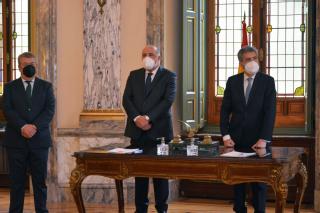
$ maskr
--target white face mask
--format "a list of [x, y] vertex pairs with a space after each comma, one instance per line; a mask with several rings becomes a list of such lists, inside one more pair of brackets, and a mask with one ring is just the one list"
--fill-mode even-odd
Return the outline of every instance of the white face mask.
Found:
[[146, 70], [150, 70], [149, 71], [154, 69], [155, 67], [155, 62], [151, 57], [147, 56], [144, 58], [143, 59], [143, 66]]
[[255, 61], [252, 61], [248, 62], [245, 66], [245, 70], [250, 74], [254, 74], [258, 72], [259, 70], [259, 64]]

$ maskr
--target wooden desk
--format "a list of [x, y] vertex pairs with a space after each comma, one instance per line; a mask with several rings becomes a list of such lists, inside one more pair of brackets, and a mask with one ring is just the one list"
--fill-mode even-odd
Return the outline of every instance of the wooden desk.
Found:
[[85, 213], [85, 210], [81, 193], [81, 183], [88, 175], [99, 175], [115, 179], [118, 197], [119, 212], [124, 213], [124, 203], [122, 186], [122, 180], [131, 177], [153, 177], [173, 179], [214, 180], [219, 180], [227, 184], [234, 184], [250, 182], [263, 182], [271, 185], [275, 193], [276, 201], [276, 207], [275, 212], [280, 213], [284, 212], [288, 190], [288, 181], [293, 178], [296, 178], [297, 184], [296, 198], [294, 208], [295, 213], [300, 212], [301, 201], [307, 184], [307, 171], [300, 158], [304, 151], [303, 148], [287, 147], [271, 147], [272, 156], [262, 158], [257, 157], [243, 158], [227, 158], [216, 156], [200, 156], [196, 157], [178, 156], [157, 156], [153, 154], [141, 154], [133, 155], [107, 154], [104, 148], [98, 148], [75, 152], [74, 155], [77, 164], [76, 168], [72, 171], [70, 179], [70, 185], [79, 213]]

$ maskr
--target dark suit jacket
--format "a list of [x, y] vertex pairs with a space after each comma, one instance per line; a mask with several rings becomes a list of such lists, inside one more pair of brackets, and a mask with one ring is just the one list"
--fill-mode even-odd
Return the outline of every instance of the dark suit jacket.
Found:
[[164, 68], [160, 67], [157, 72], [152, 82], [152, 87], [148, 94], [145, 94], [145, 69], [143, 68], [132, 71], [129, 76], [126, 85], [123, 97], [123, 107], [124, 107], [128, 117], [125, 132], [125, 136], [132, 138], [134, 140], [139, 139], [143, 131], [135, 125], [133, 119], [139, 115], [145, 115], [149, 116], [152, 127], [151, 129], [145, 132], [150, 139], [155, 140], [160, 137], [164, 137], [170, 141], [173, 137], [173, 132], [171, 114], [171, 107], [175, 97], [176, 89], [176, 74]]
[[244, 89], [244, 75], [243, 73], [232, 76], [228, 79], [224, 95], [220, 113], [220, 127], [222, 136], [229, 134], [235, 143], [237, 147], [250, 147], [256, 143], [260, 139], [271, 141], [275, 118], [276, 108], [276, 93], [274, 79], [268, 75], [258, 72], [255, 76], [247, 105], [245, 102]]
[[[32, 92], [31, 107], [28, 101], [23, 83], [21, 77], [5, 85], [3, 95], [4, 113], [7, 123], [5, 133], [4, 145], [13, 148], [25, 148], [27, 143], [30, 148], [45, 148], [51, 146], [50, 123], [54, 115], [55, 107], [55, 100], [53, 92], [52, 84], [46, 81], [36, 78], [35, 79]], [[26, 124], [34, 124], [37, 128], [37, 133], [32, 138], [28, 139], [24, 138], [21, 134], [21, 128]]]

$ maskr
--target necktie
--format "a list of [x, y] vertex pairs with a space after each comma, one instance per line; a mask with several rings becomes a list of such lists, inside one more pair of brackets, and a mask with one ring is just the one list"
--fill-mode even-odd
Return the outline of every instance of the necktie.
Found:
[[245, 98], [247, 104], [249, 97], [252, 86], [252, 80], [254, 79], [251, 78], [246, 79], [248, 80], [248, 85], [247, 85], [245, 93]]
[[149, 72], [147, 78], [146, 79], [145, 86], [145, 90], [146, 94], [150, 91], [151, 87], [151, 78], [152, 74], [153, 73]]
[[26, 92], [28, 100], [31, 100], [32, 93], [31, 88], [31, 81], [25, 81], [28, 85], [27, 84], [26, 91]]

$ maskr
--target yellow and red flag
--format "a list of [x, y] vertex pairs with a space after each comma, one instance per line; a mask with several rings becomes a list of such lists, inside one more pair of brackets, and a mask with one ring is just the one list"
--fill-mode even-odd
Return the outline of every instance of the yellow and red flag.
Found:
[[[248, 45], [247, 29], [245, 28], [247, 28], [246, 25], [246, 16], [244, 12], [244, 17], [242, 23], [242, 39], [241, 48], [242, 48]], [[244, 68], [239, 62], [238, 73], [240, 73], [244, 72]]]

